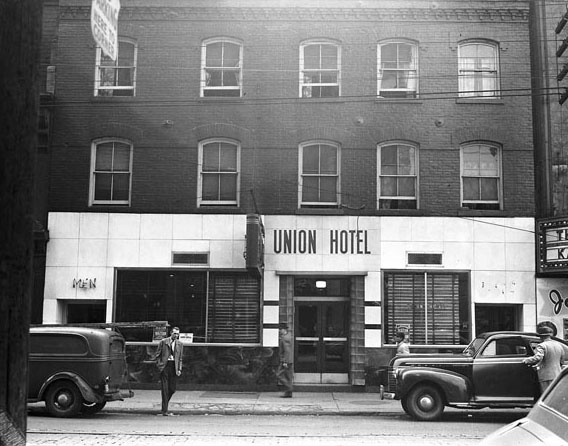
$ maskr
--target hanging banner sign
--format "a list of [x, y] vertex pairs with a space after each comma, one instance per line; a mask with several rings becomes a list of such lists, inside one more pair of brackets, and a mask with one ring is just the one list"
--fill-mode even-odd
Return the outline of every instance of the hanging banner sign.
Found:
[[94, 39], [101, 48], [105, 55], [114, 61], [116, 61], [118, 53], [118, 19], [120, 7], [120, 0], [93, 0], [91, 11], [91, 26]]

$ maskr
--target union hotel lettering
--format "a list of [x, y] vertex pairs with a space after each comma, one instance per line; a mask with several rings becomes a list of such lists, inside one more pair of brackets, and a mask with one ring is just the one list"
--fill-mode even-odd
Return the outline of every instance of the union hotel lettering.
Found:
[[[273, 236], [273, 246], [275, 254], [318, 254], [318, 231], [313, 229], [307, 230], [275, 229]], [[328, 243], [326, 252], [330, 254], [371, 254], [368, 245], [368, 235], [366, 230], [336, 230], [332, 229], [327, 232], [323, 231], [321, 235]]]

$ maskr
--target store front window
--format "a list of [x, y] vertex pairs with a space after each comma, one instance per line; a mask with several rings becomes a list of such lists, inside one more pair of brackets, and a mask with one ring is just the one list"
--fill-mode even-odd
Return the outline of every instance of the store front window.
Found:
[[[117, 275], [116, 304], [115, 322], [128, 322], [167, 321], [170, 327], [177, 326], [182, 333], [192, 333], [194, 342], [221, 343], [260, 343], [260, 285], [258, 279], [245, 273], [236, 273], [166, 270], [118, 270]], [[152, 334], [148, 329], [132, 328], [123, 330], [128, 341], [152, 341]]]
[[470, 308], [468, 288], [469, 278], [468, 273], [408, 272], [384, 272], [384, 322], [385, 344], [394, 343], [395, 335], [398, 330], [408, 331], [411, 344], [418, 345], [446, 345], [467, 344], [470, 339]]

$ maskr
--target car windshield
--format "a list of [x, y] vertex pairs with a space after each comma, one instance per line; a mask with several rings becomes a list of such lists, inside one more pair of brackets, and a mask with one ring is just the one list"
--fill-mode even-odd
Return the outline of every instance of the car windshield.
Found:
[[469, 356], [474, 356], [485, 341], [485, 338], [475, 338], [463, 351], [462, 353]]

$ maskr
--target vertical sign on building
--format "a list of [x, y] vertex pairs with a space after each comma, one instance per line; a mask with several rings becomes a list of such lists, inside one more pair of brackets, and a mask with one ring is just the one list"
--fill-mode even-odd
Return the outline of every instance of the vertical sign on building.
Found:
[[120, 7], [120, 0], [93, 0], [91, 11], [91, 25], [93, 37], [104, 53], [107, 56], [115, 62], [118, 54], [118, 18]]

